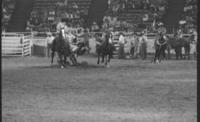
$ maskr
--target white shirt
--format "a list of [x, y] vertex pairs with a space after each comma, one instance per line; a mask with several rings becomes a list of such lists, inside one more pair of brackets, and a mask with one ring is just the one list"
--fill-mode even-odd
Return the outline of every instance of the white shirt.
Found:
[[139, 37], [139, 45], [140, 47], [144, 38], [145, 42], [147, 41], [147, 37], [146, 36], [143, 36]]
[[72, 42], [75, 37], [73, 34], [69, 33], [68, 35], [67, 33], [67, 38], [68, 38], [70, 43], [72, 43]]
[[109, 41], [109, 43], [112, 43], [112, 38], [110, 36]]
[[197, 32], [195, 31], [193, 32], [194, 36], [194, 40], [197, 41]]
[[47, 44], [52, 44], [52, 43], [54, 39], [54, 37], [52, 36], [48, 37], [47, 38]]
[[65, 24], [61, 22], [59, 22], [56, 27], [58, 33], [60, 30], [62, 29], [60, 28], [65, 28]]
[[125, 37], [122, 35], [120, 35], [119, 39], [119, 43], [122, 44], [126, 43], [125, 42]]

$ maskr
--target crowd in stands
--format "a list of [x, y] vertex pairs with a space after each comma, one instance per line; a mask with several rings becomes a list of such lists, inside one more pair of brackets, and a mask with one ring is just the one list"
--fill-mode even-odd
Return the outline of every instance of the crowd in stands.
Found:
[[182, 17], [179, 23], [180, 25], [180, 27], [184, 33], [189, 33], [193, 30], [197, 28], [196, 26], [197, 24], [197, 20], [196, 22], [197, 18], [197, 1], [195, 0], [186, 0], [186, 2], [183, 12]]
[[[153, 25], [154, 28], [155, 26], [155, 25], [162, 21], [162, 17], [165, 13], [165, 11], [167, 8], [167, 0], [108, 0], [108, 8], [109, 8], [103, 20], [102, 28], [103, 30], [111, 28], [113, 29], [128, 30], [130, 29], [133, 30], [137, 27], [137, 24], [146, 22], [151, 21]], [[139, 20], [139, 22], [137, 23], [131, 23], [127, 21], [121, 20], [119, 18], [122, 14], [123, 13], [128, 13], [129, 10], [134, 10], [151, 11], [144, 14], [135, 15], [134, 20]], [[154, 30], [153, 28], [150, 29]]]
[[129, 9], [134, 9], [138, 10], [138, 9], [142, 10], [143, 9], [155, 11], [164, 11], [167, 4], [167, 1], [165, 0], [154, 0], [156, 1], [152, 0], [108, 0], [108, 7], [112, 12], [116, 12], [116, 13], [125, 11]]
[[3, 0], [2, 3], [2, 30], [5, 31], [7, 26], [12, 14], [15, 7], [16, 1], [14, 0]]
[[88, 12], [87, 8], [83, 9], [79, 9], [79, 7], [75, 2], [71, 3], [68, 3], [68, 0], [56, 0], [56, 2], [52, 3], [51, 3], [53, 7], [47, 7], [43, 9], [37, 8], [34, 10], [33, 11], [28, 22], [27, 23], [27, 32], [28, 30], [35, 31], [45, 31], [47, 30], [52, 31], [56, 31], [56, 27], [58, 23], [60, 20], [61, 19], [64, 21], [66, 21], [68, 26], [73, 27], [84, 27], [86, 22], [85, 21], [86, 18], [88, 14]]
[[[141, 10], [152, 11], [149, 13], [150, 12], [143, 14], [139, 14], [135, 16], [134, 20], [141, 20], [140, 22], [142, 23], [150, 21], [154, 26], [152, 27], [155, 27], [158, 22], [161, 21], [161, 18], [164, 13], [167, 6], [167, 0], [108, 0], [108, 10], [105, 15], [103, 19], [103, 24], [99, 25], [95, 22], [93, 22], [93, 24], [90, 29], [91, 31], [116, 30], [126, 31], [131, 30], [135, 30], [137, 27], [139, 23], [131, 23], [125, 20], [123, 20], [119, 19], [119, 17], [122, 13], [126, 13], [129, 10]], [[69, 2], [69, 0], [52, 0], [47, 2], [49, 2], [48, 7], [47, 6], [43, 8], [34, 8], [30, 16], [30, 18], [27, 22], [27, 26], [26, 31], [56, 31], [56, 27], [59, 22], [61, 19], [67, 22], [67, 26], [70, 27], [75, 27], [73, 28], [81, 27], [86, 28], [86, 23], [88, 12], [88, 8], [82, 8], [75, 2]], [[11, 1], [13, 0], [8, 0]]]

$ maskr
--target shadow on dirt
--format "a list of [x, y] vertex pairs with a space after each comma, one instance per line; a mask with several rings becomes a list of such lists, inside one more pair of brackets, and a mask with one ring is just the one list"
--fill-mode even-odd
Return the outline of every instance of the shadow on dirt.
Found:
[[134, 65], [120, 65], [122, 66], [117, 66], [113, 68], [117, 70], [125, 69], [129, 69], [136, 70], [134, 69], [145, 70], [150, 70], [153, 68], [148, 66]]
[[[94, 69], [103, 68], [107, 68], [105, 66], [101, 65], [96, 65], [88, 64], [90, 65], [86, 64], [78, 64], [76, 65], [66, 65], [64, 69], [70, 69], [68, 68], [73, 69], [71, 68], [76, 69], [74, 68], [79, 69]], [[51, 65], [50, 63], [49, 65], [39, 66], [32, 66], [27, 68], [40, 69], [61, 69], [59, 65], [55, 64]]]

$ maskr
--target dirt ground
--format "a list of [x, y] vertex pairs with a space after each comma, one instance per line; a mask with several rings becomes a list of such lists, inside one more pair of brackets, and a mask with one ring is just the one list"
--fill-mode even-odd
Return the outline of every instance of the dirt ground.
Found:
[[70, 66], [64, 69], [57, 68], [56, 64], [50, 66], [50, 61], [48, 58], [36, 57], [23, 57], [18, 58], [2, 58], [2, 118], [3, 122], [196, 122], [197, 114], [196, 100], [197, 96], [196, 94], [197, 90], [196, 61], [177, 61], [175, 60], [165, 61], [159, 64], [152, 64], [150, 60], [120, 60], [116, 59], [112, 60], [111, 67], [106, 69], [103, 65], [96, 65], [96, 58], [90, 57], [82, 57], [77, 60], [82, 61], [87, 61], [89, 66], [83, 65], [74, 67]]

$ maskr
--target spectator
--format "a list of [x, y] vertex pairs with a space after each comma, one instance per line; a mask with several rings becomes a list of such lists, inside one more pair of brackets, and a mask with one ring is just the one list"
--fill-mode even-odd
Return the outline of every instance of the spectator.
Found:
[[137, 58], [139, 53], [140, 45], [139, 46], [140, 37], [139, 39], [140, 35], [139, 33], [136, 33], [135, 38], [135, 42], [134, 40], [135, 44], [134, 57]]
[[136, 39], [134, 34], [132, 34], [130, 39], [131, 43], [130, 41], [131, 45], [130, 53], [132, 58], [134, 58], [135, 54], [134, 56], [135, 52], [135, 45], [136, 47], [135, 43], [136, 45], [135, 40]]
[[147, 40], [143, 33], [142, 34], [142, 35], [140, 39], [141, 42], [140, 47], [140, 55], [143, 60], [145, 60], [147, 56], [147, 46], [146, 42]]
[[147, 14], [145, 14], [143, 18], [143, 22], [145, 22], [149, 20], [149, 15]]
[[69, 5], [68, 4], [68, 0], [65, 0], [64, 3], [65, 6]]
[[125, 38], [123, 33], [120, 33], [119, 40], [119, 59], [124, 59], [125, 57], [124, 50]]
[[110, 10], [111, 6], [111, 0], [108, 0], [108, 7]]
[[50, 51], [52, 47], [52, 43], [54, 39], [53, 35], [51, 34], [53, 33], [47, 33], [47, 40], [46, 38], [47, 42], [47, 56], [50, 57], [50, 52], [52, 51]]
[[96, 22], [94, 22], [91, 28], [92, 31], [95, 32], [99, 31], [99, 27]]
[[183, 32], [182, 28], [179, 28], [177, 31], [177, 38], [182, 38], [183, 36]]
[[76, 10], [78, 9], [78, 5], [74, 2], [72, 5], [72, 8]]

